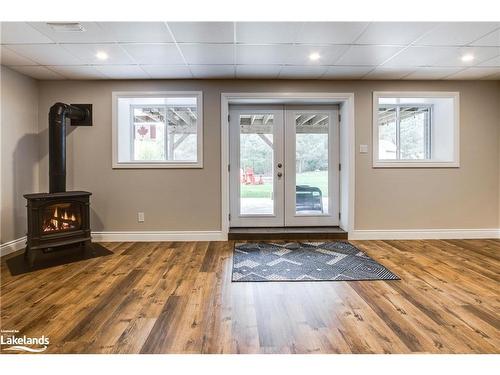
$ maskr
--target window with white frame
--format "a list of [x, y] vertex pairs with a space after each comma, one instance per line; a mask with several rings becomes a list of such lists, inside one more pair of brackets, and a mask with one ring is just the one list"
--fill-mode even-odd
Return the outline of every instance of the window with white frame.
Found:
[[202, 92], [113, 92], [113, 168], [202, 168]]
[[459, 167], [459, 140], [458, 93], [428, 92], [375, 92], [373, 102], [373, 167]]

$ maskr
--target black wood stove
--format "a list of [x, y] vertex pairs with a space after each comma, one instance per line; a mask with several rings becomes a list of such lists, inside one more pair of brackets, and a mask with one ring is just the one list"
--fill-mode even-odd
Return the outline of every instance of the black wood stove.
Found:
[[70, 245], [79, 245], [83, 247], [91, 241], [90, 217], [90, 192], [82, 191], [66, 191], [66, 121], [69, 120], [72, 126], [92, 126], [92, 108], [90, 104], [76, 104], [72, 105], [57, 103], [50, 108], [49, 118], [49, 193], [26, 194], [28, 214], [28, 228], [25, 255], [32, 266], [37, 252], [47, 252]]

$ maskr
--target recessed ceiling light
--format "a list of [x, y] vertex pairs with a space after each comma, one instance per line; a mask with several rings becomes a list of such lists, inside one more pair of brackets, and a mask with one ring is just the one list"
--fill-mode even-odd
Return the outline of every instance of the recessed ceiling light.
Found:
[[321, 56], [320, 55], [320, 54], [316, 52], [309, 54], [309, 59], [313, 61], [319, 60]]
[[474, 60], [474, 55], [470, 54], [466, 54], [462, 56], [461, 59], [464, 62], [469, 62], [473, 60]]
[[80, 23], [76, 22], [49, 22], [46, 24], [54, 30], [54, 31], [61, 32], [83, 32], [86, 30], [85, 29]]
[[108, 54], [106, 52], [100, 51], [98, 53], [97, 51], [96, 57], [97, 59], [102, 60], [107, 60], [108, 58]]

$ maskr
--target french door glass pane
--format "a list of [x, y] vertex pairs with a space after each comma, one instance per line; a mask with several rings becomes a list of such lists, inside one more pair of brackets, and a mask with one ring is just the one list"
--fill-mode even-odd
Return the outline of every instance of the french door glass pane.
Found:
[[271, 114], [248, 114], [240, 115], [240, 215], [274, 215], [274, 199], [273, 170], [274, 160], [273, 131], [274, 116]]
[[329, 117], [327, 114], [315, 113], [304, 113], [295, 115], [296, 138], [296, 215], [315, 215], [328, 214], [328, 201], [329, 195], [328, 176], [329, 136], [328, 132], [329, 126]]
[[394, 107], [384, 107], [379, 107], [378, 116], [379, 152], [379, 159], [386, 160], [397, 159], [397, 109]]

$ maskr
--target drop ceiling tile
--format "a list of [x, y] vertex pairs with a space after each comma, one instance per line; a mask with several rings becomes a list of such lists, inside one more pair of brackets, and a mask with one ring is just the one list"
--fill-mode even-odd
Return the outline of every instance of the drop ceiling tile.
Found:
[[193, 74], [194, 78], [228, 78], [232, 79], [235, 75], [235, 70], [233, 65], [191, 65], [190, 69]]
[[289, 61], [293, 51], [293, 45], [235, 45], [236, 64], [240, 65], [259, 64], [268, 65], [285, 64]]
[[296, 43], [327, 44], [349, 44], [354, 42], [361, 34], [368, 24], [367, 22], [304, 22], [296, 38]]
[[28, 23], [22, 22], [1, 22], [0, 26], [1, 44], [31, 43], [29, 44], [41, 43], [54, 43], [51, 39], [41, 33], [32, 27]]
[[373, 79], [377, 80], [384, 79], [392, 80], [397, 79], [401, 79], [411, 73], [414, 69], [404, 68], [388, 68], [378, 67], [362, 78], [365, 79]]
[[111, 36], [114, 41], [126, 43], [127, 42], [139, 42], [150, 43], [161, 42], [170, 43], [175, 42], [171, 36], [169, 31], [164, 22], [99, 22], [98, 25], [103, 29], [105, 33]]
[[432, 45], [453, 46], [457, 46], [469, 44], [482, 37], [499, 27], [499, 23], [489, 22], [445, 22], [447, 23], [442, 23], [420, 39], [414, 44], [419, 45]]
[[[384, 64], [384, 67], [400, 67], [437, 66], [441, 67], [466, 66], [474, 65], [500, 54], [500, 50], [496, 47], [452, 47], [422, 46], [416, 46], [407, 48]], [[466, 54], [471, 54], [476, 58], [469, 62], [464, 62], [461, 58]]]
[[497, 57], [490, 59], [486, 60], [483, 62], [479, 64], [479, 66], [483, 66], [488, 67], [486, 66], [496, 67], [500, 67], [500, 56], [497, 56]]
[[330, 66], [325, 73], [322, 78], [325, 79], [359, 79], [375, 68], [372, 66]]
[[234, 39], [234, 22], [169, 22], [168, 25], [174, 36], [176, 42], [181, 43], [232, 43]]
[[188, 64], [193, 65], [225, 64], [230, 65], [234, 64], [234, 46], [231, 44], [180, 44], [179, 46]]
[[425, 33], [438, 25], [438, 23], [422, 22], [373, 22], [368, 26], [359, 39], [356, 40], [356, 44], [367, 44], [390, 45], [406, 45], [414, 41]]
[[181, 65], [185, 63], [175, 44], [153, 44], [123, 44], [119, 45], [139, 64], [149, 65]]
[[325, 66], [283, 66], [279, 74], [279, 79], [319, 79], [323, 75], [324, 75], [328, 68]]
[[[85, 64], [89, 64], [104, 65], [109, 64], [122, 65], [133, 64], [134, 62], [126, 52], [118, 44], [65, 44], [60, 45]], [[108, 59], [104, 60], [100, 60], [95, 55], [100, 52], [104, 52], [108, 55]]]
[[94, 43], [111, 42], [115, 41], [114, 36], [109, 33], [104, 31], [96, 22], [79, 22], [86, 29], [82, 32], [62, 31], [57, 31], [55, 30], [45, 22], [30, 22], [29, 24], [37, 30], [54, 41], [60, 43]]
[[493, 75], [496, 75], [500, 73], [500, 68], [490, 67], [471, 67], [449, 76], [445, 79], [454, 80], [480, 79], [488, 78]]
[[102, 79], [107, 78], [105, 75], [92, 66], [48, 66], [49, 69], [63, 76], [68, 79], [86, 80], [87, 79]]
[[406, 67], [429, 66], [435, 64], [436, 61], [444, 59], [449, 56], [456, 47], [409, 47], [392, 58], [383, 65], [385, 67]]
[[151, 78], [160, 79], [171, 79], [192, 78], [192, 74], [187, 66], [177, 65], [141, 65], [141, 67]]
[[386, 60], [402, 49], [402, 47], [390, 46], [371, 46], [367, 45], [365, 46], [351, 46], [347, 51], [335, 64], [338, 65], [378, 65]]
[[21, 44], [17, 45], [8, 45], [8, 48], [12, 50], [16, 53], [29, 59], [41, 65], [81, 65], [82, 61], [78, 59], [60, 45], [52, 44]]
[[404, 78], [407, 79], [413, 79], [420, 80], [418, 79], [427, 80], [434, 80], [443, 79], [448, 76], [456, 73], [463, 68], [455, 67], [418, 67], [420, 68], [415, 68], [416, 70]]
[[236, 22], [236, 43], [262, 44], [285, 43], [294, 43], [302, 25], [300, 22]]
[[500, 46], [500, 28], [495, 31], [494, 31], [479, 39], [472, 43], [471, 45], [478, 46]]
[[[290, 65], [332, 65], [349, 49], [349, 45], [314, 46], [316, 45], [296, 45], [291, 48], [291, 52], [285, 62]], [[321, 56], [318, 60], [312, 60], [308, 57], [313, 53], [317, 53]]]
[[137, 65], [96, 65], [95, 68], [107, 77], [113, 79], [145, 79], [149, 78], [148, 74], [144, 71]]
[[58, 74], [43, 66], [12, 66], [11, 68], [23, 74], [39, 80], [61, 80], [66, 78]]
[[[459, 47], [451, 50], [449, 56], [444, 57], [440, 59], [436, 60], [435, 64], [441, 66], [463, 66], [463, 67], [476, 65], [485, 61], [489, 60], [494, 57], [500, 55], [500, 47]], [[474, 55], [474, 59], [471, 61], [462, 61], [462, 57], [468, 54]]]
[[236, 65], [236, 78], [263, 78], [270, 79], [277, 78], [279, 74], [281, 69], [281, 65]]
[[24, 57], [7, 48], [6, 46], [1, 46], [0, 55], [0, 62], [1, 64], [6, 66], [19, 65], [37, 65], [36, 63], [31, 60]]

